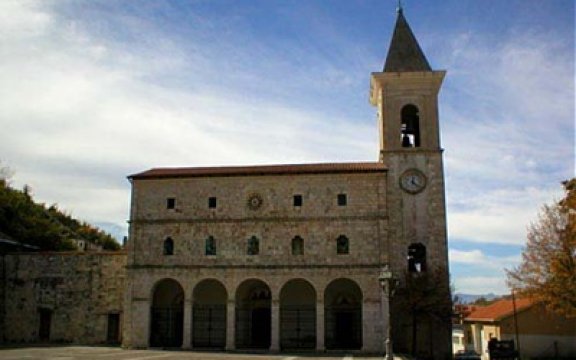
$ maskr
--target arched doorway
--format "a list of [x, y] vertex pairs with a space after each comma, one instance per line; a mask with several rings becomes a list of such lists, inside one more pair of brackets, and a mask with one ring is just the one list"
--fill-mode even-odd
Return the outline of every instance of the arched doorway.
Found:
[[180, 284], [176, 281], [172, 279], [163, 279], [156, 284], [154, 288], [152, 305], [151, 310], [150, 335], [150, 346], [155, 347], [181, 347], [183, 336], [183, 312], [184, 292]]
[[206, 279], [197, 284], [193, 292], [193, 332], [192, 337], [193, 347], [198, 348], [217, 348], [224, 349], [226, 341], [226, 313], [227, 293], [225, 288], [219, 281], [212, 279]]
[[262, 280], [251, 279], [243, 282], [238, 288], [236, 294], [236, 348], [269, 349], [271, 342], [271, 293], [269, 288]]
[[327, 287], [325, 291], [325, 344], [327, 349], [360, 349], [362, 346], [362, 293], [360, 288], [354, 281], [342, 278], [332, 281]]
[[308, 281], [301, 279], [293, 279], [286, 283], [282, 288], [280, 294], [280, 345], [282, 349], [314, 349], [316, 345], [316, 293], [314, 288]]

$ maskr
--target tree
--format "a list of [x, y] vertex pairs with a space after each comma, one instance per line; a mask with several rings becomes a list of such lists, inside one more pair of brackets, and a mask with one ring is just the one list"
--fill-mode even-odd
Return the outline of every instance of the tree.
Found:
[[[433, 350], [434, 342], [432, 338], [426, 339], [420, 334], [426, 333], [419, 330], [423, 325], [428, 325], [430, 329], [435, 327], [440, 335], [442, 326], [449, 328], [451, 323], [452, 309], [451, 289], [449, 284], [446, 280], [446, 269], [441, 267], [423, 272], [404, 272], [404, 279], [393, 298], [400, 313], [408, 315], [403, 319], [401, 327], [407, 327], [411, 330], [410, 339], [410, 353], [414, 356], [418, 355], [422, 358], [434, 358]], [[428, 349], [422, 348], [423, 343], [428, 343]], [[432, 336], [431, 330], [428, 336]]]
[[576, 178], [563, 182], [565, 197], [560, 201], [551, 205], [544, 205], [536, 222], [531, 224], [528, 230], [527, 243], [522, 254], [522, 261], [519, 266], [507, 271], [508, 285], [518, 291], [523, 295], [528, 296], [544, 303], [550, 311], [569, 317], [576, 317]]

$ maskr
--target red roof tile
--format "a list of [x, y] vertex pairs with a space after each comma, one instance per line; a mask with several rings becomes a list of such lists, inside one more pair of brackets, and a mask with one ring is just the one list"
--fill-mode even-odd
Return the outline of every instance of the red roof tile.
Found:
[[128, 178], [137, 180], [144, 179], [176, 178], [191, 177], [213, 177], [236, 176], [283, 175], [306, 174], [345, 173], [356, 173], [383, 172], [387, 170], [386, 166], [382, 163], [378, 162], [356, 162], [354, 163], [333, 163], [311, 164], [268, 165], [252, 166], [199, 167], [187, 168], [156, 168], [129, 176]]
[[[487, 306], [477, 306], [465, 319], [465, 321], [497, 321], [507, 317], [513, 315], [514, 309], [513, 303], [511, 299], [501, 299]], [[522, 298], [520, 299], [516, 299], [516, 311], [518, 312], [528, 308], [535, 304], [535, 300], [528, 298]]]

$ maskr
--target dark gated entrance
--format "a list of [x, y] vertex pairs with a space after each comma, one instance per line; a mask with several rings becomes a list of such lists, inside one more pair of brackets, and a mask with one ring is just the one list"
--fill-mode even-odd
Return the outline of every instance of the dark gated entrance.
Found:
[[39, 341], [49, 341], [50, 339], [51, 320], [52, 316], [52, 311], [49, 309], [42, 308], [38, 309], [39, 315]]
[[157, 283], [155, 287], [151, 312], [150, 346], [155, 347], [181, 347], [183, 339], [183, 303], [184, 295], [183, 290], [179, 283], [171, 279], [164, 279]]
[[217, 348], [224, 349], [226, 341], [226, 310], [227, 294], [226, 290], [222, 284], [216, 280], [209, 279], [201, 281], [194, 289], [193, 298], [193, 329], [192, 339], [194, 348]]
[[334, 281], [326, 288], [325, 295], [325, 343], [327, 349], [340, 349], [344, 350], [355, 349], [360, 349], [362, 346], [362, 294], [360, 289], [356, 283], [348, 279], [339, 279]]
[[120, 314], [114, 313], [112, 314], [108, 314], [107, 333], [107, 343], [110, 344], [118, 344], [120, 341]]
[[271, 293], [269, 287], [261, 280], [247, 280], [239, 286], [236, 295], [236, 348], [269, 349], [271, 342]]
[[314, 288], [307, 281], [300, 279], [296, 279], [288, 282], [284, 285], [280, 293], [280, 345], [282, 349], [314, 349], [316, 345], [316, 294]]

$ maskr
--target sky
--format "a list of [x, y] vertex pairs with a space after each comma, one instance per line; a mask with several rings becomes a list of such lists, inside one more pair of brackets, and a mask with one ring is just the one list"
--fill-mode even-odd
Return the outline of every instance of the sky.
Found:
[[[396, 16], [396, 0], [139, 0], [1, 0], [0, 5], [0, 164], [11, 168], [13, 187], [30, 186], [35, 200], [61, 208], [76, 217], [99, 226], [120, 238], [127, 233], [131, 187], [126, 176], [155, 167], [366, 161], [378, 159], [376, 111], [368, 102], [370, 73], [382, 70]], [[439, 98], [442, 146], [444, 150], [451, 278], [456, 292], [474, 294], [507, 293], [504, 270], [519, 263], [529, 224], [537, 220], [538, 208], [562, 197], [561, 181], [574, 176], [575, 157], [574, 104], [574, 31], [575, 3], [571, 0], [403, 0], [404, 13], [434, 70], [448, 70]]]

